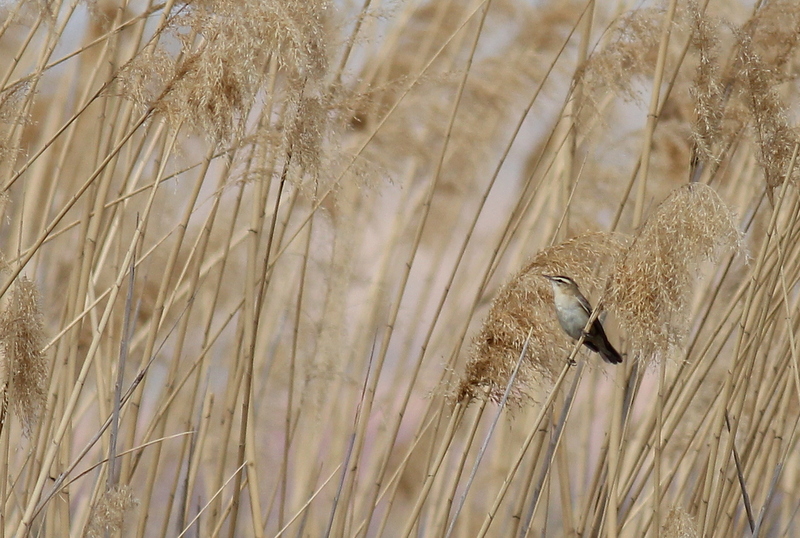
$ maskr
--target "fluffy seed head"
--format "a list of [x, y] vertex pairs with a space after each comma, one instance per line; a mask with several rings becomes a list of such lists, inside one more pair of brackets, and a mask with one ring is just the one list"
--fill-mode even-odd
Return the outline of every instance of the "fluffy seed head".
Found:
[[0, 316], [0, 348], [3, 352], [8, 390], [8, 401], [19, 416], [26, 432], [29, 433], [38, 420], [46, 401], [46, 387], [48, 372], [48, 366], [42, 350], [44, 338], [42, 315], [40, 310], [38, 293], [34, 283], [22, 276], [12, 288], [6, 309]]
[[638, 9], [619, 18], [609, 31], [608, 38], [603, 46], [599, 47], [588, 59], [579, 74], [588, 92], [587, 96], [594, 101], [599, 101], [601, 95], [611, 90], [630, 100], [638, 99], [638, 95], [632, 83], [635, 75], [650, 74], [655, 64], [653, 59], [659, 45], [659, 28], [664, 14], [658, 9]]
[[666, 538], [696, 538], [698, 535], [695, 522], [689, 514], [681, 506], [674, 506], [670, 511], [664, 523], [661, 534]]
[[180, 54], [171, 54], [164, 45], [148, 48], [129, 62], [120, 75], [123, 94], [167, 117], [173, 125], [186, 124], [218, 141], [241, 135], [258, 92], [265, 84], [269, 76], [269, 63], [274, 60], [286, 77], [324, 81], [327, 64], [325, 24], [329, 9], [326, 1], [274, 0], [259, 1], [247, 0], [240, 2], [222, 2], [196, 1], [180, 10], [168, 29], [180, 44]]
[[595, 292], [624, 246], [624, 239], [619, 235], [604, 233], [591, 233], [576, 237], [558, 245], [543, 250], [534, 256], [524, 268], [500, 288], [480, 331], [474, 338], [465, 373], [460, 382], [456, 396], [459, 401], [472, 397], [481, 397], [485, 394], [496, 402], [502, 398], [511, 374], [523, 349], [529, 332], [531, 336], [526, 355], [522, 362], [510, 399], [515, 404], [533, 396], [535, 389], [552, 380], [562, 368], [574, 342], [565, 335], [558, 322], [554, 311], [551, 285], [542, 275], [570, 275], [585, 293]]
[[680, 345], [687, 329], [686, 315], [693, 277], [701, 261], [712, 259], [724, 249], [738, 247], [740, 239], [732, 214], [713, 189], [705, 184], [686, 184], [674, 190], [647, 221], [625, 254], [620, 257], [609, 282], [607, 293], [607, 305], [628, 335], [631, 354], [645, 361], [665, 355], [669, 348]]
[[724, 98], [724, 86], [720, 80], [719, 65], [719, 39], [716, 33], [718, 22], [710, 20], [693, 1], [690, 5], [691, 21], [693, 26], [692, 43], [698, 55], [698, 64], [690, 92], [694, 102], [695, 116], [692, 131], [692, 137], [698, 153], [707, 161], [716, 162], [719, 158], [714, 145], [720, 138], [725, 105]]
[[92, 509], [88, 522], [83, 534], [84, 538], [98, 538], [114, 534], [123, 530], [126, 517], [139, 503], [128, 486], [121, 486], [108, 491], [102, 495]]
[[755, 141], [759, 150], [757, 154], [762, 165], [771, 200], [775, 188], [781, 185], [788, 175], [794, 180], [800, 179], [800, 170], [796, 165], [790, 174], [789, 167], [795, 148], [800, 142], [800, 137], [795, 129], [791, 127], [787, 117], [787, 110], [775, 88], [778, 78], [775, 69], [767, 66], [753, 45], [751, 35], [739, 33], [739, 56], [737, 60], [738, 69], [737, 78], [741, 84], [742, 99], [748, 107], [752, 120]]

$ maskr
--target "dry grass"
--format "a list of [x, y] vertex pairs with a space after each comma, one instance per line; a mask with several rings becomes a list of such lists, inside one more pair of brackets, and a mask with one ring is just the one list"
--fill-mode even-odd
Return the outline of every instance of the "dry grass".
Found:
[[[637, 3], [565, 2], [418, 0], [397, 3], [287, 0], [166, 2], [99, 0], [87, 3], [5, 2], [0, 27], [0, 385], [0, 536], [607, 536], [611, 537], [790, 536], [798, 524], [800, 365], [798, 346], [800, 264], [797, 124], [800, 8], [794, 0]], [[576, 347], [556, 321], [547, 273], [571, 275], [591, 300], [625, 362], [614, 368]]]

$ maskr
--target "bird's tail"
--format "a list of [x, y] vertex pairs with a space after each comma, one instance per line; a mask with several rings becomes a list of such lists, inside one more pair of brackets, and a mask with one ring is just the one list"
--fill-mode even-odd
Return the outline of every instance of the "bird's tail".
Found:
[[614, 364], [618, 364], [622, 362], [622, 357], [619, 353], [605, 337], [604, 340], [603, 345], [598, 348], [598, 352], [601, 356], [603, 360], [609, 363]]
[[601, 324], [598, 320], [595, 320], [591, 330], [584, 341], [584, 345], [591, 350], [600, 354], [603, 360], [611, 364], [618, 364], [622, 362], [622, 357], [609, 341]]

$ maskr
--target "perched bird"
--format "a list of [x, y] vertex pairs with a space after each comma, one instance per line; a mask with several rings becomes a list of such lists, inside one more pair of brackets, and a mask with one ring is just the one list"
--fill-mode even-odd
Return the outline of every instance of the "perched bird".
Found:
[[[542, 275], [550, 281], [553, 289], [556, 314], [563, 330], [572, 338], [576, 340], [580, 338], [587, 323], [593, 309], [587, 300], [580, 291], [577, 285], [571, 278], [564, 276], [558, 276]], [[612, 346], [607, 337], [599, 319], [595, 319], [589, 330], [585, 335], [583, 343], [589, 349], [600, 354], [605, 361], [612, 364], [622, 363], [622, 358], [618, 351]]]

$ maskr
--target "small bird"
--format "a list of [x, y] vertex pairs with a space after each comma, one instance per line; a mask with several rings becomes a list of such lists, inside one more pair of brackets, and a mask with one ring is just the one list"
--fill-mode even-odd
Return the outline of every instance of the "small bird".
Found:
[[[554, 294], [554, 303], [557, 316], [563, 330], [572, 338], [576, 340], [580, 338], [587, 323], [593, 309], [587, 300], [580, 291], [577, 285], [571, 278], [564, 276], [558, 276], [542, 275], [551, 282]], [[617, 364], [622, 362], [622, 358], [618, 351], [610, 343], [599, 319], [595, 319], [591, 325], [589, 331], [585, 334], [583, 344], [591, 350], [598, 353], [608, 363]]]

